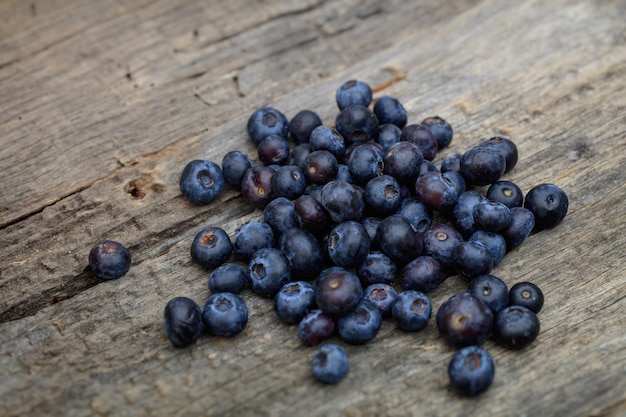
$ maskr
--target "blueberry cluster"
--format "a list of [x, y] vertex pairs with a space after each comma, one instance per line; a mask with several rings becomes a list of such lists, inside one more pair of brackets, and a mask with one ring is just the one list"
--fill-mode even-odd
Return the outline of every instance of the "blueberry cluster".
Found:
[[[406, 110], [396, 98], [382, 95], [372, 107], [372, 89], [362, 81], [350, 80], [337, 89], [336, 100], [339, 110], [333, 125], [324, 123], [313, 110], [302, 110], [290, 120], [278, 110], [267, 106], [254, 111], [246, 124], [249, 137], [257, 145], [258, 163], [237, 149], [224, 155], [221, 166], [211, 161], [191, 160], [180, 176], [180, 192], [193, 204], [207, 204], [216, 199], [226, 184], [240, 191], [247, 202], [263, 211], [263, 219], [242, 224], [231, 239], [223, 229], [212, 225], [199, 232], [191, 244], [191, 258], [212, 271], [207, 284], [212, 294], [202, 310], [192, 300], [180, 297], [170, 300], [165, 309], [165, 329], [174, 346], [185, 346], [197, 339], [203, 327], [216, 335], [233, 336], [247, 325], [247, 308], [238, 294], [247, 286], [257, 295], [273, 299], [277, 316], [285, 323], [298, 326], [298, 335], [306, 346], [318, 345], [337, 334], [346, 344], [361, 345], [375, 338], [384, 318], [390, 318], [401, 330], [415, 332], [428, 325], [433, 308], [427, 294], [454, 273], [471, 279], [467, 292], [450, 297], [437, 311], [437, 325], [444, 339], [460, 349], [449, 364], [450, 384], [464, 394], [473, 395], [485, 390], [493, 380], [494, 366], [491, 357], [479, 346], [492, 335], [503, 346], [520, 349], [535, 340], [540, 327], [536, 315], [544, 301], [540, 290], [531, 283], [517, 283], [510, 291], [502, 280], [489, 274], [508, 252], [522, 244], [532, 231], [555, 227], [567, 215], [568, 196], [554, 184], [541, 184], [524, 195], [516, 184], [500, 179], [518, 163], [518, 148], [508, 138], [496, 137], [482, 142], [463, 153], [450, 154], [439, 167], [432, 163], [438, 151], [452, 143], [453, 128], [439, 116], [425, 118], [421, 123], [408, 124]], [[337, 383], [348, 371], [347, 352], [337, 345], [326, 344], [313, 356], [313, 374], [324, 383]]]

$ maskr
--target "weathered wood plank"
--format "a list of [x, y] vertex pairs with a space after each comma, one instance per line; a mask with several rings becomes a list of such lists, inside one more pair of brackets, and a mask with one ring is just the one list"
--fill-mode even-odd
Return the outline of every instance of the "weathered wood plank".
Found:
[[[4, 2], [0, 42], [1, 158], [2, 219], [0, 274], [0, 413], [7, 415], [414, 415], [622, 415], [626, 410], [626, 318], [623, 314], [626, 294], [626, 206], [626, 52], [625, 9], [621, 2], [530, 2], [518, 5], [491, 1], [417, 5], [402, 2], [356, 6], [358, 2], [260, 3], [131, 2], [99, 7], [76, 0], [46, 10], [44, 2], [35, 4], [35, 17], [27, 4]], [[507, 176], [525, 190], [540, 182], [556, 182], [570, 195], [570, 212], [562, 226], [530, 236], [526, 244], [509, 254], [495, 272], [510, 285], [521, 280], [535, 281], [546, 291], [546, 305], [540, 315], [542, 331], [536, 344], [518, 353], [486, 343], [497, 364], [495, 385], [479, 399], [460, 399], [449, 390], [445, 369], [452, 350], [441, 343], [433, 322], [420, 334], [403, 333], [386, 322], [376, 340], [364, 346], [347, 346], [352, 366], [347, 379], [334, 388], [317, 385], [308, 371], [313, 350], [300, 345], [294, 328], [282, 325], [272, 312], [271, 303], [246, 292], [251, 321], [244, 333], [231, 340], [203, 336], [191, 349], [173, 349], [164, 335], [161, 320], [163, 306], [170, 297], [187, 294], [201, 303], [207, 298], [206, 272], [191, 262], [188, 252], [192, 236], [205, 225], [218, 224], [232, 235], [238, 225], [261, 214], [228, 189], [214, 205], [192, 207], [178, 194], [178, 174], [187, 160], [201, 156], [217, 160], [229, 149], [242, 149], [256, 155], [245, 134], [245, 120], [253, 108], [270, 103], [292, 117], [302, 107], [314, 108], [330, 124], [336, 112], [332, 99], [338, 84], [354, 76], [381, 86], [395, 74], [398, 80], [376, 94], [399, 96], [415, 122], [438, 112], [456, 127], [452, 147], [437, 158], [466, 149], [482, 138], [504, 133], [516, 141], [520, 152], [520, 164]], [[88, 248], [103, 237], [123, 241], [133, 252], [133, 266], [122, 279], [102, 283], [85, 270]], [[454, 276], [431, 294], [434, 307], [467, 284]]]

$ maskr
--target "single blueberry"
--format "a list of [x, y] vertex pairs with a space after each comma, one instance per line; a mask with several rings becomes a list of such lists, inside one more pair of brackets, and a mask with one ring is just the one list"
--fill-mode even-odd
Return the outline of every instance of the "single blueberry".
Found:
[[357, 80], [349, 80], [342, 85], [336, 92], [336, 101], [339, 108], [341, 111], [347, 107], [355, 105], [365, 106], [365, 107], [369, 106], [372, 100], [372, 92], [371, 88], [367, 83]]
[[296, 199], [304, 193], [307, 185], [306, 179], [302, 170], [298, 166], [292, 165], [285, 165], [279, 167], [274, 173], [272, 181], [272, 189], [275, 198], [282, 197], [292, 200]]
[[453, 172], [460, 172], [460, 163], [462, 155], [458, 153], [452, 153], [454, 154], [447, 155], [444, 159], [441, 164], [440, 171], [443, 173], [452, 171]]
[[296, 281], [285, 284], [276, 295], [274, 299], [274, 307], [277, 314], [282, 321], [288, 324], [297, 324], [303, 319], [305, 315], [312, 311], [315, 305], [315, 292], [314, 288], [310, 283], [302, 281]]
[[469, 237], [468, 241], [476, 241], [482, 243], [486, 248], [490, 254], [493, 260], [494, 267], [498, 265], [503, 259], [506, 253], [507, 248], [505, 239], [501, 234], [493, 232], [487, 232], [482, 230], [478, 230]]
[[248, 310], [244, 300], [234, 293], [225, 292], [213, 294], [207, 299], [202, 311], [202, 320], [205, 327], [210, 333], [217, 336], [230, 337], [234, 336], [242, 331], [246, 326], [248, 322]]
[[400, 142], [401, 132], [402, 134], [401, 128], [393, 124], [388, 123], [379, 125], [378, 134], [376, 138], [376, 142], [382, 147], [385, 152], [394, 144]]
[[494, 320], [494, 316], [491, 310], [482, 300], [467, 292], [463, 292], [450, 297], [440, 306], [436, 316], [436, 320], [439, 332], [447, 341], [450, 344], [457, 347], [461, 347], [471, 345], [479, 345], [486, 341], [490, 336]]
[[497, 201], [505, 205], [510, 209], [514, 207], [522, 207], [524, 196], [520, 188], [515, 183], [508, 181], [498, 181], [490, 185], [486, 193], [487, 200]]
[[390, 146], [386, 152], [383, 160], [384, 166], [383, 173], [393, 176], [399, 183], [414, 185], [420, 173], [420, 168], [423, 161], [423, 157], [421, 151], [414, 143], [406, 141], [401, 141]]
[[308, 182], [314, 184], [323, 185], [335, 179], [338, 171], [338, 163], [336, 157], [331, 152], [324, 150], [318, 150], [316, 151], [311, 151], [307, 156], [305, 160], [305, 167], [303, 171]]
[[271, 167], [265, 166], [253, 166], [245, 171], [241, 184], [241, 193], [245, 200], [256, 207], [262, 209], [272, 200], [273, 196], [272, 183], [275, 172]]
[[263, 216], [264, 222], [268, 224], [272, 229], [274, 236], [278, 237], [283, 233], [292, 228], [301, 226], [301, 221], [299, 213], [296, 211], [294, 203], [290, 200], [283, 197], [273, 199], [264, 209]]
[[334, 334], [336, 327], [335, 319], [321, 310], [319, 309], [315, 309], [305, 315], [298, 325], [298, 333], [299, 337], [306, 346], [314, 346], [330, 338]]
[[452, 210], [452, 221], [454, 228], [467, 238], [478, 228], [474, 221], [473, 210], [476, 205], [486, 200], [486, 198], [481, 194], [475, 191], [467, 191], [459, 195], [457, 203]]
[[252, 167], [252, 162], [248, 155], [238, 150], [234, 150], [225, 154], [222, 160], [222, 171], [225, 182], [237, 190], [241, 190], [241, 184], [244, 174], [247, 169]]
[[225, 263], [220, 266], [211, 272], [208, 279], [208, 288], [211, 293], [228, 292], [238, 294], [242, 292], [246, 284], [246, 273], [242, 267], [233, 263]]
[[335, 384], [341, 381], [346, 376], [349, 367], [348, 362], [348, 357], [346, 352], [341, 346], [333, 344], [325, 344], [318, 349], [314, 355], [312, 361], [312, 371], [315, 377], [320, 381], [327, 384]]
[[398, 208], [401, 201], [401, 196], [400, 185], [396, 179], [389, 175], [382, 175], [371, 179], [365, 186], [365, 201], [368, 209], [376, 215], [385, 216], [394, 213]]
[[233, 249], [238, 259], [247, 262], [257, 250], [264, 248], [270, 248], [274, 246], [274, 235], [271, 227], [266, 223], [262, 221], [249, 221], [239, 227], [235, 234], [233, 245]]
[[360, 105], [352, 105], [343, 109], [336, 117], [335, 124], [337, 130], [345, 140], [347, 144], [359, 142], [365, 142], [375, 138], [378, 132], [379, 123], [374, 113], [368, 107]]
[[533, 230], [535, 222], [533, 213], [528, 209], [521, 207], [515, 207], [510, 209], [511, 217], [511, 221], [505, 229], [500, 231], [506, 242], [508, 252], [509, 251], [521, 245]]
[[451, 259], [457, 270], [463, 276], [471, 278], [479, 275], [488, 274], [492, 270], [494, 263], [493, 259], [489, 251], [484, 244], [478, 241], [467, 241], [459, 243], [455, 246], [451, 253]]
[[477, 146], [482, 147], [487, 147], [497, 151], [505, 158], [506, 167], [504, 172], [509, 172], [516, 165], [518, 158], [518, 151], [516, 146], [513, 141], [507, 138], [499, 137], [494, 137], [482, 142]]
[[289, 262], [280, 250], [273, 248], [263, 248], [255, 252], [252, 256], [249, 262], [247, 272], [248, 281], [252, 290], [258, 295], [265, 297], [274, 297], [283, 285], [290, 281], [291, 277]]
[[490, 232], [498, 232], [507, 227], [511, 220], [510, 209], [505, 205], [496, 201], [486, 200], [476, 205], [473, 209], [474, 222], [478, 227], [479, 229]]
[[493, 381], [495, 373], [495, 366], [493, 360], [486, 350], [476, 346], [466, 346], [455, 353], [452, 357], [448, 367], [448, 373], [451, 385], [458, 393], [467, 396], [475, 396], [487, 390]]
[[289, 121], [289, 133], [291, 138], [298, 144], [304, 143], [308, 142], [312, 131], [318, 126], [322, 125], [322, 120], [314, 111], [308, 110], [301, 110]]
[[409, 197], [402, 200], [396, 214], [399, 214], [406, 220], [420, 233], [424, 233], [432, 223], [432, 213], [417, 197]]
[[321, 272], [316, 281], [316, 304], [323, 312], [332, 316], [341, 316], [349, 313], [355, 309], [363, 297], [363, 289], [357, 276], [353, 273], [341, 267], [333, 267], [325, 269]]
[[370, 142], [365, 143], [360, 143], [352, 148], [350, 153], [347, 156], [347, 163], [350, 173], [355, 183], [363, 185], [373, 178], [377, 176], [383, 175], [384, 169], [384, 155], [382, 149], [377, 144]]
[[407, 124], [407, 113], [405, 109], [398, 99], [390, 96], [381, 96], [376, 102], [374, 106], [374, 112], [379, 121], [380, 124], [393, 124], [401, 129]]
[[423, 293], [419, 291], [410, 290], [406, 290], [398, 294], [396, 301], [392, 309], [392, 316], [394, 321], [402, 330], [414, 332], [423, 329], [427, 324], [431, 316], [432, 310], [432, 306], [429, 298]]
[[525, 307], [517, 305], [511, 305], [500, 311], [496, 316], [494, 324], [494, 334], [496, 342], [505, 347], [512, 349], [521, 349], [527, 346], [535, 340], [540, 330], [540, 323], [535, 313]]
[[323, 255], [317, 239], [309, 232], [305, 230], [297, 228], [292, 228], [283, 233], [279, 240], [279, 247], [289, 262], [291, 269], [292, 277], [299, 279], [311, 279], [316, 277], [321, 271], [322, 267]]
[[289, 124], [287, 119], [283, 113], [271, 107], [263, 107], [252, 113], [247, 122], [247, 132], [254, 143], [258, 145], [265, 137], [272, 135], [277, 135], [286, 138], [288, 132]]
[[120, 277], [126, 273], [129, 269], [131, 264], [131, 256], [129, 251], [121, 244], [115, 241], [105, 240], [93, 246], [88, 256], [88, 260], [90, 268], [97, 277], [103, 279], [115, 279]]
[[544, 295], [540, 288], [536, 285], [530, 282], [519, 282], [512, 286], [509, 292], [510, 296], [509, 303], [511, 305], [519, 305], [527, 308], [536, 314], [540, 311], [544, 303]]
[[448, 146], [452, 140], [453, 136], [453, 130], [451, 125], [439, 116], [435, 116], [424, 119], [421, 124], [423, 126], [430, 130], [436, 140], [438, 145], [438, 149], [440, 150]]
[[309, 143], [312, 151], [321, 150], [326, 150], [332, 153], [338, 161], [342, 160], [346, 150], [345, 140], [338, 131], [328, 126], [322, 125], [316, 128], [310, 135]]
[[467, 291], [484, 302], [492, 311], [495, 314], [501, 310], [509, 304], [509, 291], [507, 285], [499, 278], [493, 275], [485, 274], [476, 277], [469, 283]]
[[422, 237], [414, 227], [410, 224], [399, 214], [394, 214], [387, 217], [381, 221], [377, 229], [376, 240], [381, 251], [387, 255], [393, 261], [399, 265], [403, 265], [420, 255], [422, 251]]
[[357, 267], [364, 261], [369, 252], [370, 246], [369, 237], [364, 227], [361, 223], [352, 220], [342, 222], [334, 227], [329, 234], [327, 247], [328, 255], [335, 265], [346, 268]]
[[203, 328], [202, 315], [202, 311], [195, 301], [186, 297], [175, 297], [166, 304], [164, 311], [164, 323], [167, 336], [175, 347], [183, 347], [189, 345], [199, 338]]
[[428, 209], [441, 212], [446, 212], [452, 210], [458, 201], [458, 193], [454, 184], [447, 178], [443, 176], [444, 174], [433, 172], [428, 172], [418, 177], [415, 183], [415, 189], [417, 197]]
[[383, 283], [375, 283], [368, 286], [365, 290], [364, 295], [364, 299], [373, 304], [380, 312], [383, 317], [391, 315], [392, 308], [396, 300], [397, 294], [395, 289], [391, 285]]
[[340, 336], [345, 342], [358, 345], [366, 343], [375, 338], [382, 324], [382, 314], [375, 305], [366, 300], [362, 300], [353, 311], [341, 317], [337, 321], [337, 329]]
[[481, 186], [496, 183], [505, 171], [506, 165], [506, 161], [503, 155], [492, 148], [486, 147], [473, 147], [462, 155], [460, 166], [460, 172], [463, 176], [468, 184], [477, 185]]
[[328, 213], [333, 222], [338, 223], [349, 220], [360, 220], [363, 215], [365, 208], [365, 202], [363, 194], [358, 188], [347, 182], [335, 180], [330, 182], [323, 187], [321, 191], [321, 203]]
[[438, 151], [438, 144], [436, 139], [429, 129], [424, 126], [417, 124], [412, 124], [405, 126], [402, 130], [401, 141], [408, 141], [413, 143], [418, 146], [423, 156], [424, 160], [432, 161], [435, 157]]
[[455, 267], [452, 257], [452, 252], [459, 243], [463, 242], [463, 238], [459, 232], [454, 228], [445, 224], [436, 223], [428, 227], [422, 236], [423, 244], [423, 248], [425, 255], [431, 256], [439, 262], [445, 270], [449, 270]]
[[438, 287], [445, 280], [444, 268], [436, 259], [430, 256], [419, 256], [404, 266], [401, 272], [401, 283], [405, 290], [414, 290], [422, 292], [428, 292]]
[[358, 267], [356, 272], [362, 283], [366, 286], [379, 283], [386, 284], [390, 284], [395, 280], [396, 266], [390, 258], [381, 252], [375, 251], [368, 254], [362, 264]]
[[194, 204], [203, 205], [208, 204], [215, 200], [221, 193], [224, 187], [224, 177], [220, 166], [213, 162], [208, 160], [192, 160], [186, 165], [181, 174], [179, 185], [182, 195]]
[[322, 204], [314, 198], [309, 195], [302, 195], [294, 201], [294, 206], [297, 212], [299, 213], [303, 229], [307, 230], [315, 234], [319, 234], [325, 227], [328, 222], [328, 216]]
[[224, 263], [230, 257], [232, 250], [232, 244], [228, 235], [224, 230], [218, 227], [209, 227], [200, 231], [195, 237], [191, 245], [190, 253], [193, 260], [206, 268], [214, 268]]
[[271, 135], [264, 138], [257, 146], [257, 151], [259, 158], [263, 164], [268, 166], [274, 164], [279, 165], [283, 165], [288, 162], [290, 151], [288, 142], [284, 137], [276, 135]]
[[533, 213], [535, 221], [535, 227], [540, 230], [552, 228], [558, 225], [565, 218], [568, 208], [569, 202], [566, 193], [560, 188], [553, 184], [541, 184], [532, 188], [526, 195], [524, 202], [524, 207]]

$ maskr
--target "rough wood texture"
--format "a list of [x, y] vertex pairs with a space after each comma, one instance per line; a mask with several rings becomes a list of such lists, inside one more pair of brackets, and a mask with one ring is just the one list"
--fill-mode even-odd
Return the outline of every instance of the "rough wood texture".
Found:
[[[124, 416], [131, 415], [403, 416], [408, 415], [609, 416], [626, 414], [626, 239], [623, 232], [626, 221], [626, 6], [622, 1], [499, 2], [486, 0], [413, 2], [305, 1], [186, 1], [68, 0], [60, 2], [6, 0], [0, 3], [0, 251], [0, 415]], [[245, 133], [245, 121], [253, 109], [270, 103], [291, 117], [302, 108], [313, 108], [330, 124], [335, 116], [334, 91], [345, 79], [360, 78], [403, 101], [413, 123], [438, 113], [456, 128], [452, 146], [436, 158], [465, 150], [479, 140], [502, 133], [518, 143], [521, 161], [507, 177], [526, 191], [538, 182], [556, 182], [570, 195], [570, 213], [558, 228], [533, 235], [493, 271], [510, 285], [524, 279], [540, 284], [546, 296], [539, 339], [525, 351], [508, 351], [487, 342], [498, 368], [492, 389], [477, 399], [461, 399], [450, 391], [445, 368], [453, 350], [442, 343], [432, 322], [419, 334], [402, 333], [387, 321], [376, 340], [364, 346], [348, 346], [352, 369], [339, 386], [322, 386], [314, 381], [308, 366], [313, 350], [302, 346], [293, 328], [280, 324], [269, 301], [245, 292], [251, 321], [244, 333], [230, 340], [204, 336], [189, 349], [173, 349], [163, 332], [162, 311], [167, 299], [181, 294], [205, 302], [207, 272], [191, 263], [188, 250], [194, 234], [205, 225], [219, 225], [232, 235], [239, 223], [261, 216], [230, 189], [215, 203], [205, 207], [190, 206], [180, 195], [176, 181], [186, 161], [200, 157], [217, 160], [234, 148], [256, 154]], [[133, 253], [132, 269], [120, 280], [100, 282], [86, 268], [88, 250], [104, 237], [123, 242]], [[431, 294], [434, 307], [467, 284], [454, 276]]]

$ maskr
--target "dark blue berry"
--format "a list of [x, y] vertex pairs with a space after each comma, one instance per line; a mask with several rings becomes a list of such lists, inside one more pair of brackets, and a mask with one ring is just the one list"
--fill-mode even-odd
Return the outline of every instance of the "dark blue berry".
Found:
[[265, 248], [257, 251], [253, 254], [249, 262], [247, 272], [248, 281], [252, 290], [258, 295], [265, 297], [274, 297], [281, 287], [291, 280], [291, 275], [289, 262], [280, 250], [273, 248]]
[[380, 124], [391, 124], [395, 125], [401, 129], [407, 124], [407, 113], [405, 109], [398, 99], [388, 96], [381, 96], [376, 102], [374, 106], [374, 112]]
[[164, 310], [164, 323], [167, 336], [175, 347], [183, 347], [189, 345], [199, 338], [203, 329], [202, 316], [202, 312], [199, 306], [192, 299], [185, 297], [175, 297], [168, 302]]
[[441, 173], [430, 172], [419, 176], [415, 184], [416, 195], [428, 209], [443, 212], [451, 211], [458, 202], [458, 192], [454, 185], [445, 177]]
[[390, 284], [395, 280], [396, 266], [390, 258], [381, 252], [375, 251], [369, 253], [363, 262], [356, 271], [357, 275], [365, 286], [367, 286], [378, 283], [386, 284]]
[[369, 237], [364, 227], [361, 223], [352, 220], [342, 222], [334, 227], [329, 234], [327, 250], [330, 258], [336, 265], [346, 268], [357, 267], [364, 261], [369, 252], [370, 246]]
[[246, 273], [242, 267], [233, 263], [226, 263], [213, 270], [209, 276], [208, 283], [208, 288], [211, 293], [228, 292], [237, 294], [242, 292], [246, 284]]
[[494, 262], [492, 257], [485, 245], [477, 241], [468, 241], [457, 244], [451, 253], [451, 259], [457, 270], [463, 276], [471, 278], [479, 275], [488, 274], [492, 270]]
[[298, 166], [292, 165], [285, 165], [278, 168], [273, 175], [272, 186], [272, 190], [275, 198], [278, 197], [284, 197], [290, 200], [295, 200], [304, 193], [307, 185], [306, 179], [302, 170]]
[[486, 147], [473, 147], [462, 155], [460, 166], [460, 172], [463, 176], [468, 184], [483, 186], [482, 185], [492, 184], [499, 180], [506, 168], [506, 162], [504, 156], [494, 149]]
[[235, 189], [240, 190], [241, 188], [241, 184], [245, 171], [252, 166], [252, 162], [248, 155], [238, 150], [234, 150], [225, 154], [222, 160], [222, 171], [225, 182]]
[[307, 230], [315, 234], [319, 234], [325, 227], [328, 222], [328, 216], [324, 208], [319, 201], [309, 195], [303, 195], [294, 200], [294, 207], [300, 216], [302, 228]]
[[495, 373], [495, 367], [492, 359], [488, 352], [481, 348], [476, 346], [466, 346], [455, 353], [451, 359], [448, 368], [448, 373], [451, 385], [455, 391], [462, 395], [469, 396], [475, 396], [487, 390], [493, 381]]
[[480, 230], [492, 232], [497, 232], [507, 227], [511, 220], [510, 209], [505, 205], [496, 201], [486, 200], [476, 205], [473, 209], [474, 222]]
[[352, 177], [357, 184], [365, 184], [370, 180], [375, 177], [383, 174], [384, 168], [384, 155], [382, 149], [377, 144], [369, 142], [371, 143], [361, 143], [353, 147], [348, 157], [347, 164]]
[[283, 197], [273, 199], [264, 209], [263, 220], [273, 229], [274, 236], [278, 237], [283, 233], [292, 228], [301, 226], [301, 222], [299, 214], [295, 209], [294, 203], [290, 200]]
[[366, 185], [364, 197], [368, 209], [375, 215], [384, 216], [394, 213], [398, 208], [401, 201], [401, 196], [400, 185], [396, 179], [389, 175], [382, 175], [371, 179]]
[[308, 142], [312, 131], [318, 126], [322, 125], [322, 121], [315, 111], [307, 110], [302, 110], [293, 117], [289, 123], [289, 132], [290, 136], [295, 142], [299, 144]]
[[266, 223], [262, 221], [250, 221], [240, 226], [236, 232], [233, 242], [233, 249], [238, 259], [247, 262], [257, 250], [264, 248], [270, 248], [274, 246], [274, 235], [270, 226]]
[[440, 150], [448, 146], [452, 140], [453, 136], [453, 130], [450, 124], [439, 116], [435, 116], [424, 119], [421, 124], [423, 126], [430, 130], [436, 140], [438, 145], [438, 149]]
[[338, 169], [338, 162], [334, 155], [328, 151], [324, 150], [316, 150], [318, 151], [313, 151], [306, 157], [304, 173], [308, 182], [314, 184], [323, 185], [335, 179]]
[[452, 222], [456, 230], [458, 230], [464, 237], [468, 238], [472, 233], [478, 229], [478, 228], [474, 221], [473, 210], [476, 205], [486, 200], [482, 194], [474, 191], [467, 191], [459, 195], [457, 203], [452, 210]]
[[460, 172], [460, 163], [462, 155], [458, 153], [454, 153], [445, 157], [441, 164], [440, 171], [443, 173], [452, 171], [453, 172]]
[[272, 200], [273, 196], [272, 183], [275, 172], [272, 168], [265, 166], [254, 166], [245, 171], [241, 184], [241, 193], [245, 200], [256, 207], [262, 209]]
[[516, 145], [509, 139], [501, 137], [494, 137], [482, 142], [477, 146], [482, 147], [487, 147], [497, 151], [505, 158], [505, 163], [506, 165], [505, 172], [509, 172], [516, 165], [518, 158], [518, 151]]
[[466, 191], [467, 186], [465, 180], [461, 174], [457, 172], [453, 171], [449, 171], [441, 174], [444, 179], [451, 183], [459, 195]]
[[363, 194], [359, 189], [351, 184], [344, 181], [332, 181], [322, 187], [321, 194], [321, 203], [328, 213], [333, 222], [338, 223], [349, 220], [360, 220], [363, 215], [365, 208], [365, 202]]
[[506, 242], [508, 252], [509, 251], [521, 245], [533, 230], [535, 222], [533, 213], [528, 209], [521, 207], [515, 207], [510, 209], [511, 215], [511, 221], [505, 229], [500, 231]]
[[404, 266], [401, 273], [401, 283], [405, 290], [414, 290], [422, 292], [428, 292], [439, 286], [445, 280], [444, 270], [441, 264], [434, 258], [430, 256], [419, 256]]
[[244, 300], [234, 293], [225, 292], [213, 294], [207, 299], [202, 311], [202, 320], [205, 327], [210, 333], [216, 336], [231, 337], [241, 332], [246, 326], [248, 322], [248, 310]]
[[480, 299], [491, 309], [494, 314], [501, 310], [509, 304], [509, 291], [507, 285], [499, 278], [493, 275], [486, 274], [475, 277], [469, 284], [467, 291], [471, 294]]
[[501, 262], [505, 255], [507, 249], [506, 242], [503, 236], [494, 232], [487, 232], [482, 230], [478, 230], [470, 236], [469, 241], [476, 241], [483, 244], [489, 252], [493, 260], [494, 267], [496, 266]]
[[544, 295], [538, 286], [530, 282], [520, 282], [513, 285], [510, 290], [509, 304], [522, 306], [527, 308], [536, 314], [540, 311], [544, 303]]
[[329, 315], [325, 314], [321, 309], [315, 309], [305, 315], [298, 325], [298, 334], [303, 343], [307, 346], [314, 346], [330, 338], [334, 334], [336, 326], [335, 319]]
[[222, 229], [218, 227], [208, 227], [199, 232], [194, 239], [191, 245], [191, 256], [194, 261], [206, 268], [213, 268], [225, 263], [230, 256], [233, 248], [228, 234]]
[[320, 381], [327, 384], [335, 384], [341, 381], [346, 375], [348, 371], [349, 365], [347, 353], [341, 346], [333, 344], [325, 344], [318, 349], [314, 355], [312, 361], [312, 371], [315, 377]]
[[402, 141], [392, 145], [386, 152], [383, 160], [384, 166], [383, 173], [393, 176], [399, 183], [414, 185], [420, 173], [420, 168], [423, 161], [423, 157], [421, 152], [417, 146], [411, 142]]
[[399, 214], [406, 220], [420, 233], [424, 233], [431, 224], [432, 222], [432, 213], [420, 200], [414, 197], [409, 197], [402, 200], [396, 214]]
[[277, 314], [282, 321], [288, 324], [297, 324], [315, 307], [315, 291], [313, 287], [310, 283], [302, 281], [296, 281], [285, 284], [276, 295], [274, 299], [274, 307]]
[[391, 310], [396, 300], [397, 294], [395, 290], [391, 285], [383, 283], [375, 283], [368, 286], [365, 290], [364, 295], [364, 299], [374, 305], [380, 312], [383, 317], [389, 316], [391, 314]]
[[376, 240], [381, 251], [394, 261], [396, 264], [403, 265], [420, 255], [422, 251], [422, 238], [415, 228], [410, 224], [399, 214], [394, 214], [382, 220], [377, 228]]
[[526, 195], [524, 202], [524, 207], [533, 213], [535, 221], [535, 227], [540, 230], [552, 228], [560, 224], [566, 215], [569, 203], [566, 193], [560, 188], [553, 184], [541, 184], [532, 188]]
[[394, 144], [400, 141], [402, 130], [397, 125], [386, 123], [388, 124], [380, 124], [376, 141], [382, 148], [385, 152]]
[[203, 205], [208, 204], [217, 198], [223, 190], [224, 186], [224, 177], [221, 168], [216, 163], [206, 160], [193, 160], [188, 163], [183, 170], [181, 175], [179, 184], [182, 195], [194, 204]]
[[366, 300], [362, 300], [353, 311], [341, 317], [337, 321], [337, 329], [340, 336], [345, 342], [358, 345], [366, 343], [375, 338], [382, 324], [382, 314], [375, 305]]
[[494, 336], [497, 343], [508, 348], [515, 349], [521, 349], [527, 346], [535, 340], [538, 335], [540, 328], [540, 323], [535, 313], [525, 307], [517, 305], [512, 305], [500, 311], [496, 316], [494, 324]]
[[305, 230], [296, 228], [292, 228], [283, 233], [279, 240], [279, 245], [281, 250], [289, 262], [291, 269], [292, 277], [299, 279], [310, 279], [314, 278], [318, 275], [322, 268], [323, 255], [317, 240], [311, 233]]
[[370, 239], [370, 250], [376, 250], [378, 246], [376, 240], [376, 235], [379, 223], [380, 223], [381, 219], [377, 217], [369, 216], [361, 219], [361, 223], [365, 228], [367, 232]]
[[473, 345], [479, 345], [486, 341], [490, 336], [494, 320], [493, 314], [490, 308], [481, 300], [467, 292], [454, 295], [446, 300], [440, 307], [436, 316], [436, 320], [439, 332], [446, 339], [449, 344], [458, 347]]
[[289, 149], [289, 145], [287, 141], [284, 137], [276, 135], [270, 135], [265, 138], [258, 144], [257, 149], [258, 156], [262, 163], [269, 166], [274, 164], [279, 165], [283, 165], [288, 162], [290, 150]]
[[286, 138], [287, 136], [289, 125], [288, 121], [284, 114], [274, 108], [268, 107], [263, 107], [252, 113], [247, 122], [247, 132], [254, 143], [258, 145], [265, 137], [272, 135], [277, 135]]
[[353, 273], [341, 267], [332, 267], [326, 269], [321, 272], [316, 281], [316, 304], [323, 312], [332, 316], [341, 316], [349, 313], [354, 310], [361, 300], [363, 296], [363, 289], [357, 276]]
[[397, 326], [403, 330], [408, 331], [417, 331], [422, 329], [427, 325], [432, 313], [432, 306], [429, 298], [423, 292], [411, 290], [407, 290], [398, 294], [396, 301], [392, 309], [392, 317]]
[[520, 188], [512, 182], [508, 181], [497, 181], [488, 188], [486, 195], [487, 199], [499, 202], [510, 208], [517, 207], [522, 207], [524, 196]]
[[418, 146], [425, 160], [432, 161], [436, 156], [438, 149], [438, 144], [436, 139], [429, 129], [419, 124], [412, 124], [404, 127], [402, 131], [401, 140], [411, 142]]
[[306, 169], [306, 157], [310, 154], [311, 150], [309, 143], [302, 143], [297, 145], [291, 149], [289, 159], [289, 164], [297, 166], [304, 172]]
[[379, 124], [375, 115], [370, 109], [365, 106], [359, 105], [352, 105], [343, 109], [336, 117], [335, 124], [337, 130], [345, 140], [346, 144], [350, 144], [360, 142], [365, 142], [375, 138], [378, 132]]
[[312, 151], [321, 150], [326, 150], [332, 153], [338, 161], [342, 160], [346, 150], [346, 145], [344, 139], [338, 131], [328, 126], [322, 125], [316, 128], [310, 135], [309, 143]]
[[121, 244], [115, 241], [106, 240], [93, 246], [88, 256], [89, 265], [92, 271], [98, 278], [105, 279], [115, 279], [120, 277], [126, 273], [129, 269], [131, 264], [131, 256], [128, 250]]
[[451, 269], [455, 267], [452, 257], [452, 250], [460, 243], [464, 241], [460, 233], [455, 229], [445, 224], [433, 224], [425, 231], [422, 237], [423, 243], [423, 250], [425, 254], [434, 258], [446, 269]]
[[349, 80], [342, 85], [336, 92], [336, 101], [340, 111], [350, 106], [356, 105], [365, 106], [365, 107], [369, 106], [372, 100], [372, 90], [368, 84], [358, 80]]

